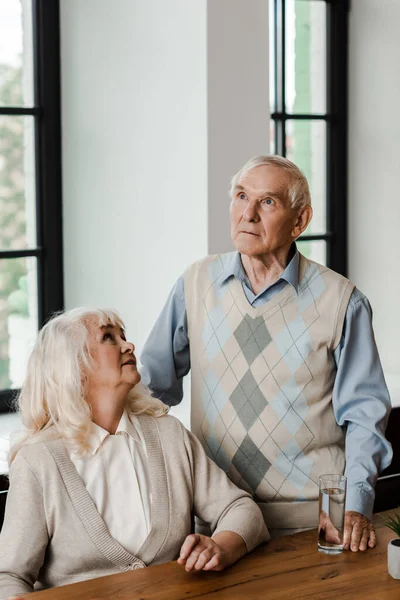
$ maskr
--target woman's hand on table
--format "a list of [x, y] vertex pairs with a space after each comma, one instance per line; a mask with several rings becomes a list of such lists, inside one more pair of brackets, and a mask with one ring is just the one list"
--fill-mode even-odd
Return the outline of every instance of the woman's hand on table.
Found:
[[215, 535], [213, 538], [199, 534], [192, 534], [187, 536], [181, 548], [180, 556], [177, 561], [180, 565], [185, 566], [186, 571], [221, 571], [238, 560], [247, 553], [247, 549], [242, 537], [232, 531], [224, 531]]
[[364, 551], [368, 548], [373, 548], [376, 544], [376, 536], [374, 527], [371, 521], [362, 514], [355, 511], [346, 511], [345, 515], [344, 538], [343, 546], [345, 550], [349, 550], [356, 552], [359, 550]]

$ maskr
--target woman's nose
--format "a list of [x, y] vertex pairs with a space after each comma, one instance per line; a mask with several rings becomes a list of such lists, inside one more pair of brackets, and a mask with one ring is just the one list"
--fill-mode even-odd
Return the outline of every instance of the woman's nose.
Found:
[[135, 347], [133, 343], [126, 341], [125, 340], [122, 347], [122, 350], [125, 354], [125, 352], [129, 352], [133, 354]]

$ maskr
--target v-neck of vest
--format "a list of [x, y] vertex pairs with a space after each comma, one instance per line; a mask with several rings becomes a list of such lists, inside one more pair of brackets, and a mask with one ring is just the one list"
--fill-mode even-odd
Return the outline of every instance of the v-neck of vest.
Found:
[[268, 313], [276, 308], [280, 304], [284, 302], [288, 297], [296, 293], [291, 285], [288, 282], [284, 288], [270, 299], [261, 305], [256, 307], [251, 304], [248, 300], [243, 289], [242, 284], [238, 279], [234, 278], [230, 281], [230, 286], [235, 302], [241, 311], [256, 316]]
[[[170, 508], [167, 477], [166, 470], [160, 438], [155, 418], [145, 415], [140, 415], [140, 423], [147, 451], [152, 496], [151, 515], [151, 528], [146, 539], [135, 555], [126, 550], [111, 534], [70, 458], [66, 446], [60, 438], [45, 444], [54, 458], [75, 510], [87, 533], [99, 552], [108, 560], [119, 567], [128, 570], [136, 567], [145, 566], [153, 561], [157, 554], [162, 550], [168, 535], [170, 523]], [[158, 502], [161, 497], [163, 502]]]
[[241, 311], [256, 317], [261, 315], [265, 315], [275, 311], [279, 307], [296, 298], [297, 294], [300, 294], [304, 286], [303, 283], [303, 279], [309, 265], [309, 261], [300, 253], [299, 258], [298, 293], [290, 283], [286, 283], [285, 287], [281, 291], [274, 295], [271, 299], [259, 306], [255, 307], [249, 302], [243, 289], [242, 283], [235, 277], [232, 278], [229, 284], [235, 302]]

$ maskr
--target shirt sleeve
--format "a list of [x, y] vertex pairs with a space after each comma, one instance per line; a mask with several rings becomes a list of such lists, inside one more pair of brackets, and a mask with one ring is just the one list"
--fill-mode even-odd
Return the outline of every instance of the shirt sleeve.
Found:
[[195, 516], [209, 524], [213, 536], [222, 531], [231, 531], [241, 536], [244, 541], [249, 552], [262, 542], [268, 541], [270, 537], [260, 509], [252, 499], [250, 494], [239, 488], [230, 481], [226, 475], [206, 454], [198, 438], [181, 426], [184, 431], [185, 443], [191, 465], [193, 486], [193, 508]]
[[346, 463], [347, 489], [346, 510], [358, 511], [371, 519], [375, 496], [374, 488], [379, 473], [390, 464], [392, 457], [391, 445], [385, 438], [385, 432], [391, 408], [391, 404], [375, 340], [372, 324], [372, 311], [368, 300], [359, 290], [355, 289], [350, 299], [344, 323], [342, 338], [334, 353], [337, 371], [333, 392], [333, 407], [338, 425], [346, 427]]
[[190, 356], [184, 288], [184, 279], [182, 275], [177, 281], [172, 290], [163, 309], [156, 322], [144, 346], [141, 356], [141, 362], [142, 366], [140, 370], [143, 383], [151, 389], [152, 394], [160, 399], [169, 406], [177, 405], [181, 402], [183, 395], [183, 390], [182, 386], [183, 378], [190, 370]]
[[4, 522], [0, 536], [0, 598], [4, 599], [13, 596], [18, 596], [35, 591], [33, 587], [38, 577], [39, 571], [44, 562], [46, 550], [49, 540], [43, 500], [42, 488], [20, 451], [12, 464], [10, 474], [10, 487], [8, 492]]

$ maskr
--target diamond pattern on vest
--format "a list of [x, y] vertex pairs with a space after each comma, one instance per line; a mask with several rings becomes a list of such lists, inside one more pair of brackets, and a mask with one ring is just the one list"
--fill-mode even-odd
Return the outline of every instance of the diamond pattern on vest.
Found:
[[267, 472], [271, 464], [257, 447], [249, 436], [247, 434], [233, 458], [232, 463], [245, 480], [248, 482], [252, 489], [257, 489], [260, 483]]
[[261, 317], [253, 318], [248, 315], [246, 315], [235, 331], [234, 334], [249, 365], [250, 366], [271, 341], [271, 337], [265, 325], [264, 319]]
[[304, 453], [314, 436], [307, 423], [309, 406], [303, 390], [313, 378], [306, 361], [313, 347], [307, 330], [319, 317], [314, 299], [325, 290], [324, 280], [317, 282], [311, 277], [313, 284], [303, 286], [292, 300], [260, 316], [254, 317], [241, 311], [228, 285], [218, 287], [218, 294], [212, 285], [203, 300], [208, 317], [202, 332], [205, 349], [200, 366], [204, 384], [201, 398], [204, 414], [200, 429], [205, 447], [209, 454], [228, 474], [233, 481], [265, 501], [281, 498], [302, 498], [306, 486], [315, 484], [309, 477], [313, 463]]
[[248, 431], [267, 405], [267, 402], [264, 396], [260, 390], [250, 370], [248, 370], [240, 381], [230, 397], [230, 400], [246, 430]]

